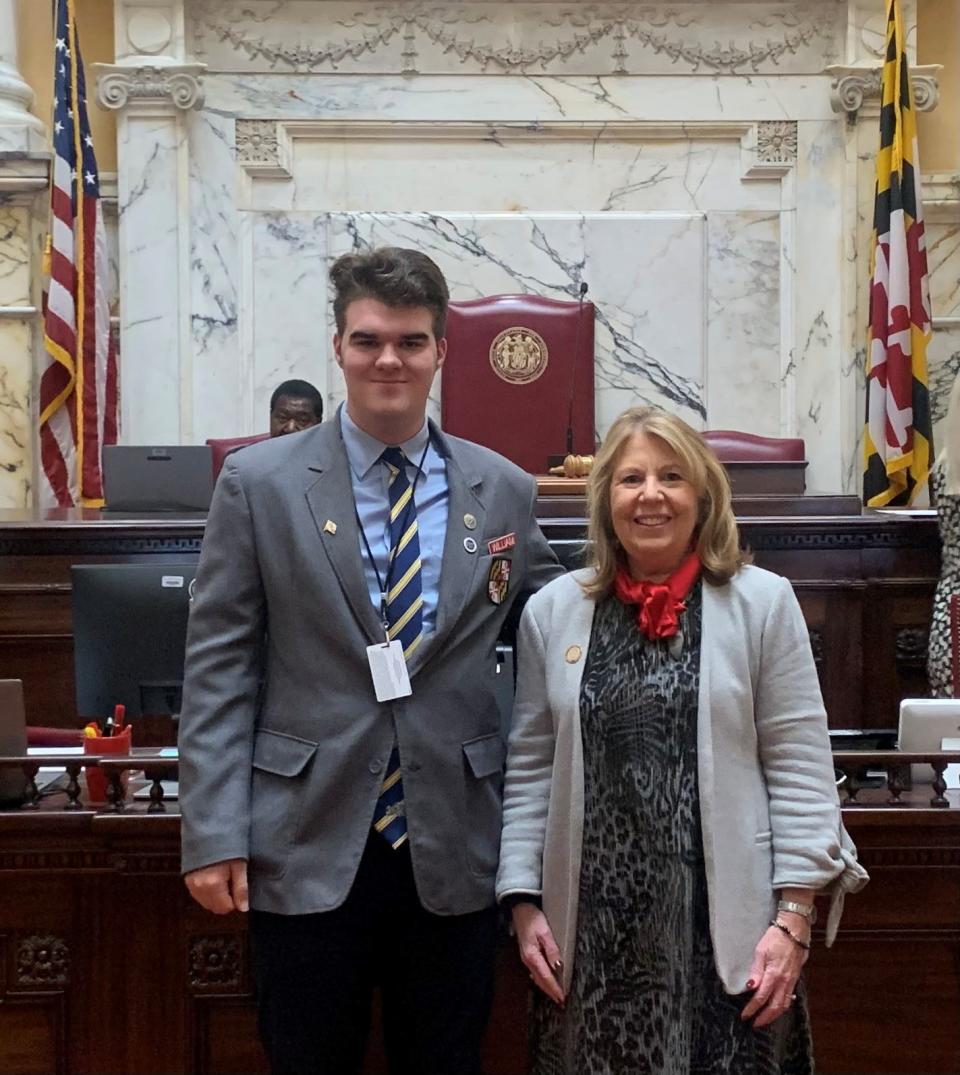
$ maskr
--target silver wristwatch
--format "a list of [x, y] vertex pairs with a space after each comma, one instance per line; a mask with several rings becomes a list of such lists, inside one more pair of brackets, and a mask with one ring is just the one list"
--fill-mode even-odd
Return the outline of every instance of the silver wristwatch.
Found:
[[780, 899], [777, 906], [778, 911], [784, 911], [797, 914], [808, 920], [811, 926], [815, 924], [817, 920], [817, 911], [814, 905], [808, 905], [797, 902]]

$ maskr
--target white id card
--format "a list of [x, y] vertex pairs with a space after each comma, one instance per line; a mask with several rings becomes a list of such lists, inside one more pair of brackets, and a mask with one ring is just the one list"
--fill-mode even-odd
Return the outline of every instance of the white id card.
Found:
[[412, 695], [412, 691], [402, 646], [398, 638], [387, 644], [382, 643], [367, 647], [367, 654], [377, 701], [382, 702]]

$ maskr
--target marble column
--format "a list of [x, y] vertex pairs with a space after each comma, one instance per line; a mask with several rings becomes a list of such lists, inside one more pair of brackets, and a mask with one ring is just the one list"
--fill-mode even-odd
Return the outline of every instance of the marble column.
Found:
[[118, 202], [120, 278], [121, 440], [126, 443], [189, 443], [194, 439], [192, 393], [193, 374], [190, 329], [190, 251], [188, 185], [188, 144], [185, 115], [202, 104], [201, 77], [204, 65], [184, 63], [183, 2], [144, 5], [133, 0], [115, 0], [116, 64], [95, 64], [98, 103], [118, 112]]
[[0, 0], [0, 508], [30, 507], [34, 485], [35, 447], [34, 441], [35, 417], [33, 405], [34, 355], [42, 350], [39, 329], [40, 254], [45, 208], [49, 157], [44, 123], [28, 111], [35, 96], [18, 70], [16, 0]]
[[46, 147], [45, 126], [42, 121], [28, 112], [34, 100], [33, 92], [24, 80], [17, 67], [17, 25], [15, 0], [0, 0], [0, 152], [16, 152], [25, 153], [43, 151]]

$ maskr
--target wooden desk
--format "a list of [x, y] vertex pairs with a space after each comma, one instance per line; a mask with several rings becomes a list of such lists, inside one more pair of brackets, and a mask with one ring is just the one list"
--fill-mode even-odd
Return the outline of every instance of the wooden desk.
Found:
[[[935, 518], [899, 518], [878, 514], [809, 514], [850, 509], [850, 498], [808, 496], [794, 499], [753, 497], [739, 501], [741, 540], [754, 552], [756, 563], [791, 578], [806, 616], [832, 729], [895, 729], [900, 698], [927, 694], [925, 660], [932, 597], [939, 571], [939, 541]], [[75, 726], [69, 568], [72, 563], [117, 562], [193, 562], [198, 557], [203, 533], [202, 518], [111, 518], [100, 513], [62, 511], [34, 517], [26, 513], [0, 512], [0, 676], [24, 679], [29, 724]], [[537, 501], [542, 529], [564, 563], [577, 564], [585, 535], [583, 496], [549, 496]]]
[[[176, 813], [147, 816], [140, 804], [121, 815], [43, 810], [0, 813], [0, 1071], [32, 1075], [127, 1075], [131, 1072], [245, 1075], [266, 1070], [255, 1034], [247, 943], [242, 918], [207, 915], [189, 900], [179, 878], [179, 820]], [[861, 807], [844, 812], [846, 821], [873, 880], [863, 892], [848, 899], [840, 937], [830, 951], [817, 943], [808, 969], [815, 1048], [820, 1075], [911, 1075], [960, 1069], [960, 801], [954, 791], [950, 809]], [[486, 1075], [520, 1075], [524, 1072], [527, 978], [507, 937], [500, 952], [494, 1015], [487, 1038]], [[374, 1042], [365, 1071], [369, 1075], [386, 1072], [379, 1046]]]

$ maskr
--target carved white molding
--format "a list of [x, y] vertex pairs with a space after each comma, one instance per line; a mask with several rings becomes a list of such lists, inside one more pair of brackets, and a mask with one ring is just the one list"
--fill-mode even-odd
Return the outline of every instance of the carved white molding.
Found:
[[558, 121], [538, 123], [399, 121], [286, 120], [238, 119], [235, 125], [236, 160], [251, 179], [291, 179], [294, 141], [433, 142], [481, 141], [502, 144], [510, 142], [625, 142], [725, 140], [740, 142], [742, 173], [744, 179], [775, 179], [785, 176], [797, 161], [797, 123], [792, 121], [736, 122], [693, 121], [677, 122], [643, 121]]
[[[845, 112], [854, 116], [861, 110], [866, 102], [879, 102], [881, 94], [882, 66], [842, 65], [830, 65], [824, 71], [831, 76], [831, 105], [834, 112]], [[914, 107], [921, 112], [933, 111], [939, 99], [938, 73], [943, 69], [941, 64], [912, 66], [910, 70], [910, 81]]]
[[960, 225], [960, 172], [944, 173], [931, 172], [922, 174], [922, 192], [924, 217], [927, 223], [942, 223], [956, 226]]
[[757, 127], [757, 154], [759, 162], [770, 164], [790, 164], [796, 162], [798, 147], [798, 126], [796, 121], [761, 121]]
[[97, 76], [97, 100], [100, 105], [111, 110], [121, 110], [134, 103], [166, 104], [176, 109], [185, 111], [201, 107], [204, 99], [201, 77], [206, 68], [204, 64], [149, 66], [137, 66], [94, 64], [93, 68]]
[[345, 0], [290, 0], [279, 6], [272, 0], [193, 0], [186, 14], [192, 54], [219, 70], [291, 72], [353, 71], [371, 74], [690, 74], [808, 73], [822, 70], [824, 63], [840, 58], [844, 28], [842, 7], [832, 0], [810, 0], [804, 3], [765, 2], [720, 4], [699, 2], [633, 4], [613, 3], [438, 3], [425, 0], [362, 4]]
[[132, 66], [147, 63], [159, 65], [176, 65], [186, 62], [184, 27], [184, 12], [185, 0], [114, 0], [114, 20], [115, 54], [118, 62]]

